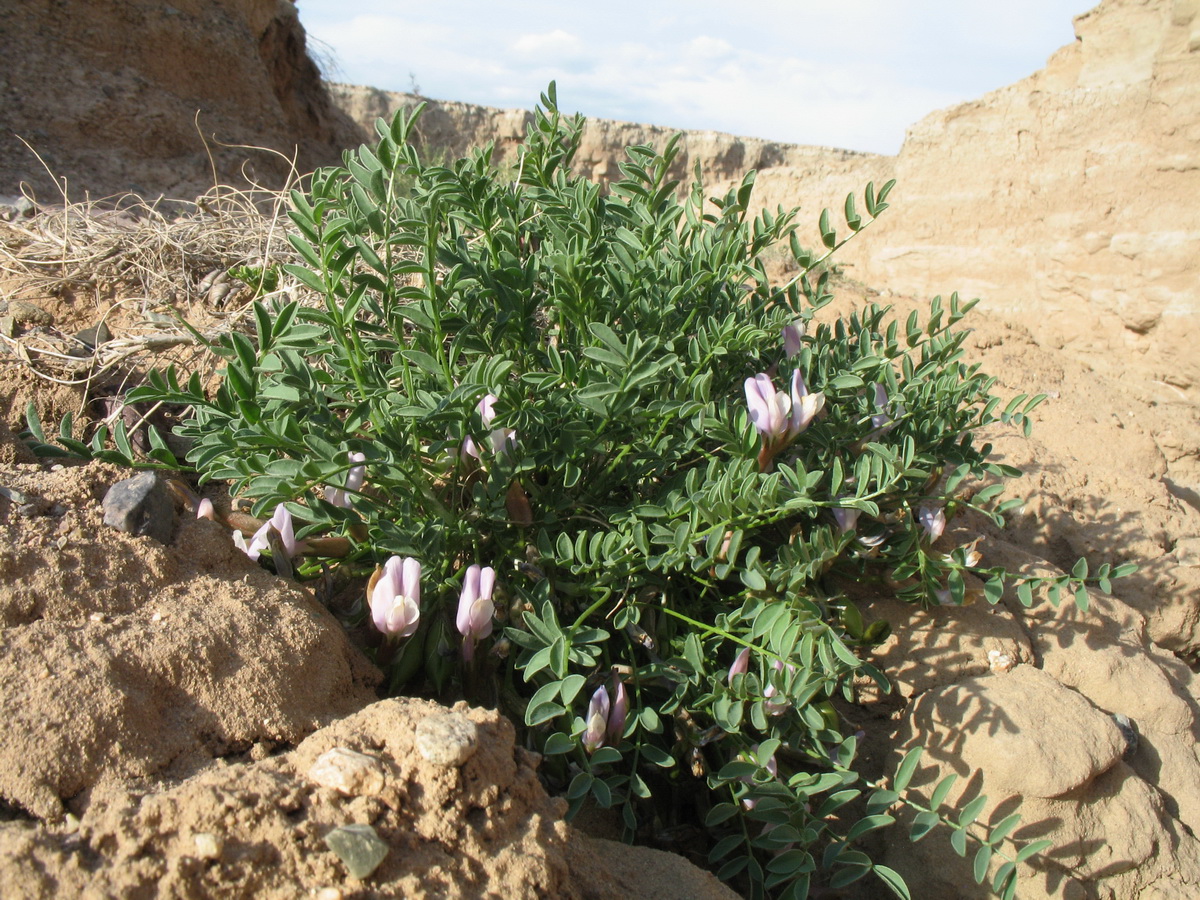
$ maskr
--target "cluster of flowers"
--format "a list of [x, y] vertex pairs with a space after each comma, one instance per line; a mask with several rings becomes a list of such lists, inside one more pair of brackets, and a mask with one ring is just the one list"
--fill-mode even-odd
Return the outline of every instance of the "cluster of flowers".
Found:
[[[370, 591], [370, 607], [373, 625], [388, 639], [401, 639], [411, 637], [417, 629], [420, 617], [420, 587], [421, 563], [412, 557], [393, 556], [388, 559]], [[463, 638], [462, 652], [465, 662], [470, 663], [474, 656], [475, 643], [492, 634], [495, 609], [492, 597], [495, 583], [494, 568], [471, 565], [465, 570], [456, 619], [456, 626]]]

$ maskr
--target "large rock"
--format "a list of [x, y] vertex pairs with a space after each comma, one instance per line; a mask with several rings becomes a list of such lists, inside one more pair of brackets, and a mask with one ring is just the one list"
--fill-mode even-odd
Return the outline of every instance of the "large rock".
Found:
[[[538, 756], [514, 747], [514, 727], [496, 712], [458, 707], [480, 730], [478, 752], [460, 766], [447, 767], [426, 761], [417, 750], [415, 734], [422, 719], [446, 712], [433, 702], [407, 699], [381, 701], [312, 735], [290, 753], [261, 761], [217, 766], [175, 787], [142, 795], [114, 789], [93, 802], [75, 831], [67, 832], [29, 823], [0, 823], [0, 895], [38, 900], [72, 896], [318, 898], [381, 897], [462, 899], [484, 897], [608, 900], [636, 896], [678, 900], [734, 900], [736, 894], [680, 857], [646, 848], [629, 848], [581, 835], [561, 820], [567, 803], [548, 797], [535, 774]], [[331, 788], [313, 777], [314, 768], [334, 750], [368, 759], [376, 773], [368, 790]], [[349, 872], [343, 841], [325, 839], [337, 829], [361, 832], [373, 828], [375, 853], [357, 878]]]
[[185, 774], [215, 757], [296, 742], [334, 717], [350, 713], [373, 701], [379, 674], [349, 642], [339, 623], [306, 591], [270, 575], [234, 548], [227, 528], [188, 516], [171, 546], [102, 526], [99, 496], [122, 475], [112, 466], [94, 464], [50, 472], [0, 470], [0, 482], [29, 501], [23, 504], [0, 498], [0, 722], [0, 808], [14, 807], [49, 820], [82, 810], [94, 788], [103, 783]]
[[42, 201], [58, 199], [55, 185], [34, 150], [58, 180], [65, 178], [73, 199], [132, 190], [151, 195], [161, 192], [182, 199], [213, 184], [209, 152], [218, 178], [241, 183], [242, 165], [249, 161], [249, 172], [278, 188], [289, 167], [278, 154], [223, 145], [240, 144], [268, 148], [296, 158], [300, 172], [338, 160], [340, 148], [357, 140], [357, 130], [330, 103], [316, 67], [306, 54], [304, 33], [290, 0], [173, 0], [170, 4], [147, 0], [11, 0], [0, 17], [0, 42], [6, 59], [0, 74], [0, 194], [16, 194], [22, 181], [32, 186]]
[[[974, 101], [934, 112], [911, 128], [894, 166], [894, 208], [839, 255], [858, 278], [878, 288], [928, 296], [960, 291], [1007, 315], [1037, 316], [1045, 339], [1090, 358], [1097, 367], [1176, 385], [1195, 399], [1200, 382], [1200, 355], [1193, 350], [1200, 333], [1200, 208], [1193, 200], [1200, 192], [1200, 3], [1195, 0], [1107, 0], [1075, 20], [1076, 41], [1057, 52], [1042, 71]], [[826, 194], [828, 184], [782, 165], [761, 174], [758, 201], [765, 205], [805, 203], [834, 206], [840, 198]]]

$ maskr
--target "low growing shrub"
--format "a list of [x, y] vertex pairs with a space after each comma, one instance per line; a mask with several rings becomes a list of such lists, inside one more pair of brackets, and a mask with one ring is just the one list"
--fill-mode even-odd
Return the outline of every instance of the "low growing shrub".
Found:
[[[683, 805], [710, 829], [709, 862], [751, 896], [805, 898], [811, 886], [841, 887], [870, 873], [906, 897], [902, 878], [858, 849], [860, 838], [891, 823], [896, 802], [918, 806], [913, 839], [945, 822], [960, 853], [983, 801], [954, 814], [940, 811], [948, 784], [925, 807], [905, 792], [920, 755], [908, 754], [889, 788], [871, 788], [856, 767], [856, 736], [843, 729], [838, 703], [854, 700], [856, 678], [889, 685], [869, 655], [889, 630], [835, 590], [846, 579], [876, 579], [913, 604], [962, 604], [973, 571], [994, 604], [1011, 578], [1028, 604], [1035, 588], [1068, 589], [1086, 604], [1084, 581], [1116, 577], [1106, 567], [1090, 579], [1085, 562], [1061, 579], [1023, 579], [983, 566], [974, 547], [934, 550], [948, 518], [970, 506], [1000, 520], [999, 479], [1018, 473], [990, 461], [975, 431], [999, 419], [1023, 425], [1041, 398], [1021, 396], [1001, 407], [988, 376], [963, 360], [961, 320], [973, 304], [935, 299], [926, 319], [894, 320], [877, 304], [817, 326], [812, 313], [832, 300], [815, 268], [886, 209], [891, 183], [846, 199], [842, 234], [823, 212], [819, 259], [796, 241], [794, 211], [749, 215], [753, 177], [709, 205], [698, 184], [684, 197], [667, 175], [677, 148], [632, 147], [610, 194], [569, 170], [583, 121], [560, 114], [551, 85], [513, 173], [492, 168], [489, 147], [445, 166], [424, 163], [408, 142], [417, 113], [379, 124], [379, 143], [347, 154], [344, 167], [316, 171], [307, 191], [292, 193], [293, 245], [303, 262], [281, 267], [322, 302], [256, 302], [254, 334], [234, 333], [214, 349], [228, 361], [215, 394], [169, 370], [129, 397], [190, 406], [178, 435], [190, 439], [189, 466], [273, 516], [245, 549], [282, 560], [308, 549], [300, 578], [331, 562], [373, 579], [351, 620], [371, 619], [376, 661], [387, 670], [390, 691], [426, 690], [498, 705], [525, 726], [527, 741], [545, 755], [544, 772], [577, 810], [587, 800], [618, 809], [630, 837]], [[761, 256], [779, 244], [791, 249], [799, 274], [785, 285], [770, 283]], [[975, 872], [982, 881], [1017, 817], [981, 834]], [[120, 425], [113, 450], [104, 431], [88, 446], [63, 436], [69, 449], [134, 462]], [[992, 875], [996, 890], [1012, 897], [1016, 871], [1012, 858]], [[179, 465], [158, 435], [150, 464]], [[968, 496], [960, 490], [967, 481], [996, 481]]]

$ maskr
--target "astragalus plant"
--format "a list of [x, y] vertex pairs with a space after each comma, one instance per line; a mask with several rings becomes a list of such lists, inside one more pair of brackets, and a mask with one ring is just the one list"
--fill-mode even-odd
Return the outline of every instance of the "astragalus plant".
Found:
[[[176, 431], [192, 442], [187, 462], [272, 518], [246, 547], [265, 557], [307, 552], [299, 577], [333, 564], [369, 580], [357, 611], [392, 690], [429, 691], [497, 704], [524, 725], [525, 740], [545, 755], [542, 773], [576, 808], [589, 801], [618, 809], [630, 837], [691, 819], [708, 825], [707, 857], [721, 875], [753, 896], [802, 897], [818, 885], [835, 889], [871, 873], [905, 897], [902, 879], [858, 849], [862, 836], [890, 824], [918, 759], [910, 754], [890, 788], [872, 789], [856, 769], [856, 738], [840, 715], [864, 678], [888, 686], [869, 656], [888, 628], [837, 590], [848, 581], [871, 582], [916, 604], [959, 604], [972, 587], [995, 603], [1008, 575], [982, 566], [978, 548], [945, 546], [945, 521], [968, 506], [987, 507], [999, 488], [978, 485], [1013, 473], [988, 461], [975, 430], [999, 419], [1021, 422], [1038, 397], [999, 405], [990, 378], [963, 360], [961, 320], [971, 303], [933, 301], [928, 318], [896, 321], [877, 305], [817, 325], [812, 314], [832, 300], [825, 281], [806, 274], [884, 210], [891, 183], [846, 199], [841, 235], [823, 213], [821, 255], [800, 247], [793, 212], [750, 214], [753, 177], [711, 202], [697, 185], [684, 195], [668, 176], [677, 148], [629, 147], [621, 179], [605, 189], [570, 171], [583, 120], [560, 115], [551, 86], [513, 169], [495, 168], [489, 147], [447, 165], [426, 165], [409, 142], [416, 113], [380, 123], [378, 144], [356, 150], [292, 195], [292, 244], [301, 260], [281, 273], [319, 303], [277, 300], [255, 304], [255, 333], [230, 335], [217, 349], [228, 361], [215, 393], [168, 370], [129, 398], [186, 404], [192, 413]], [[982, 803], [956, 817], [933, 806], [920, 814], [914, 838], [943, 821], [961, 844]], [[791, 249], [801, 274], [773, 285], [761, 257], [778, 243]], [[980, 846], [981, 879], [1014, 821]], [[1047, 586], [1075, 589], [1089, 574], [1078, 569]], [[997, 889], [1012, 895], [1012, 863], [994, 874]], [[1048, 582], [1019, 580], [1025, 598]], [[155, 456], [172, 461], [160, 438]]]

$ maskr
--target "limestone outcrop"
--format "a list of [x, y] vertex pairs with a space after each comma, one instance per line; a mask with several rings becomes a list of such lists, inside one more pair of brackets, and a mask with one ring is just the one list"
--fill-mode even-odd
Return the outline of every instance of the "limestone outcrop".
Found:
[[[528, 110], [498, 109], [451, 101], [431, 100], [409, 94], [335, 83], [329, 89], [336, 104], [367, 133], [374, 134], [374, 123], [381, 117], [389, 122], [399, 108], [411, 109], [424, 100], [427, 104], [417, 127], [418, 141], [430, 152], [453, 158], [488, 142], [494, 142], [494, 161], [512, 161], [534, 116]], [[859, 178], [863, 172], [888, 171], [888, 159], [859, 152], [822, 147], [789, 144], [710, 131], [683, 131], [671, 176], [688, 183], [698, 162], [706, 184], [741, 178], [748, 171], [782, 168], [804, 174], [815, 183], [852, 171]], [[619, 166], [626, 158], [625, 147], [644, 143], [662, 150], [677, 130], [658, 126], [590, 118], [586, 123], [574, 162], [575, 169], [602, 184], [621, 178]]]
[[[1107, 0], [1075, 20], [1076, 41], [1053, 55], [1044, 70], [974, 101], [933, 113], [911, 128], [894, 166], [894, 209], [840, 255], [857, 279], [898, 293], [979, 295], [987, 306], [1005, 315], [1038, 316], [1044, 337], [1121, 375], [1129, 372], [1178, 387], [1194, 399], [1200, 382], [1200, 355], [1194, 351], [1200, 332], [1200, 132], [1200, 3], [1195, 0]], [[781, 166], [760, 175], [758, 202], [834, 206], [841, 200], [808, 174]]]

